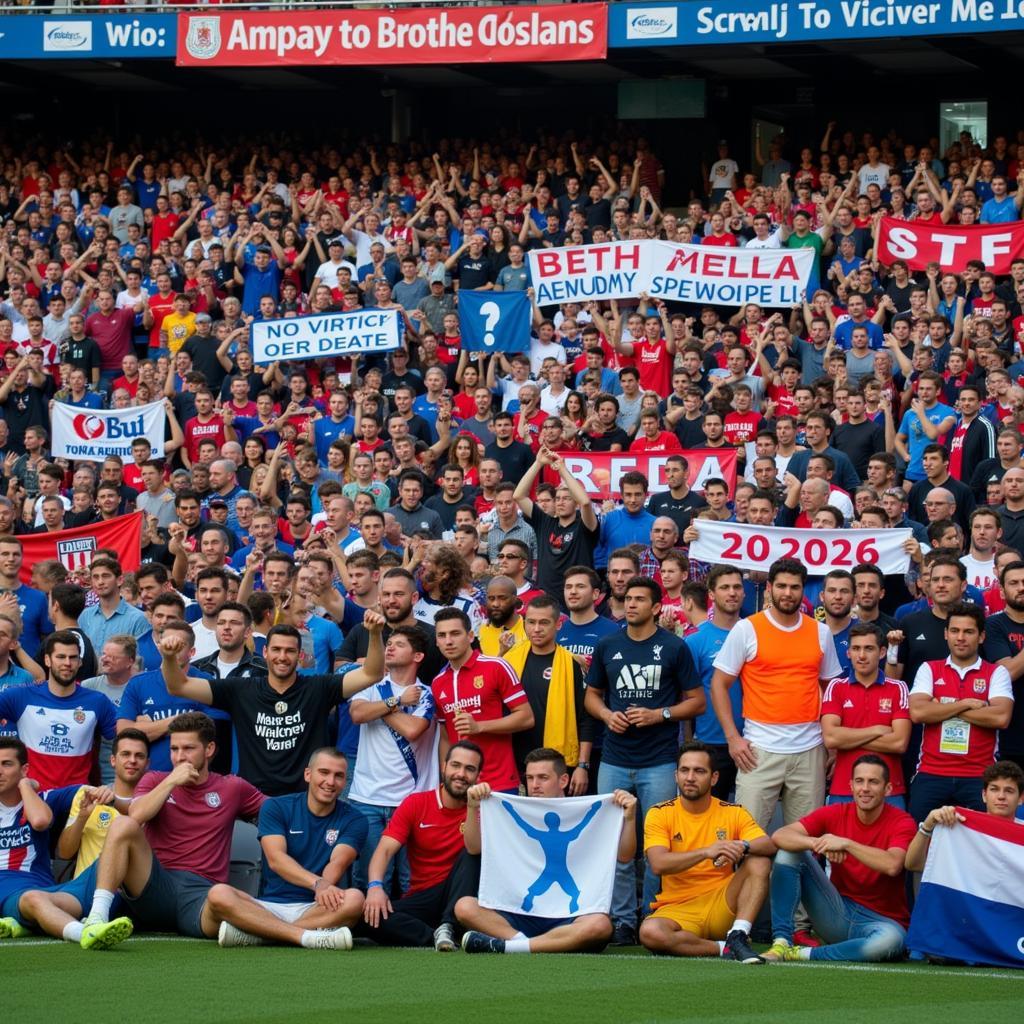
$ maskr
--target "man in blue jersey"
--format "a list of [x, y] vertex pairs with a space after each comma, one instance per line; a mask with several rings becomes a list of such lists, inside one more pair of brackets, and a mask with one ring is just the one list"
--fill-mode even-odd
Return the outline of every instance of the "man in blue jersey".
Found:
[[51, 893], [62, 892], [68, 909], [79, 913], [91, 903], [95, 882], [95, 869], [91, 869], [64, 886], [55, 886], [50, 863], [50, 828], [56, 814], [64, 814], [69, 807], [77, 786], [39, 793], [35, 782], [28, 777], [28, 752], [24, 743], [14, 736], [0, 736], [0, 939], [21, 937], [29, 933], [18, 917], [18, 902], [24, 892], [41, 889]]
[[[705, 696], [691, 654], [682, 640], [657, 625], [661, 607], [661, 588], [654, 580], [637, 576], [626, 585], [624, 596], [626, 627], [603, 638], [596, 647], [588, 675], [585, 702], [587, 712], [607, 726], [603, 758], [598, 779], [598, 792], [606, 793], [621, 789], [638, 796], [638, 816], [657, 804], [673, 799], [676, 792], [675, 767], [678, 750], [679, 723], [705, 711]], [[617, 865], [611, 915], [615, 926], [614, 945], [633, 945], [636, 940], [637, 902], [633, 865]], [[656, 878], [647, 870], [644, 881], [644, 905], [649, 905], [656, 896]]]
[[[173, 719], [182, 714], [199, 711], [215, 720], [229, 721], [230, 717], [226, 712], [212, 708], [196, 700], [171, 696], [166, 687], [160, 668], [135, 675], [127, 685], [120, 705], [117, 729], [137, 728], [145, 733], [150, 742], [150, 771], [170, 771], [172, 767], [168, 731]], [[160, 639], [167, 635], [180, 636], [183, 645], [177, 656], [180, 668], [196, 678], [210, 678], [194, 668], [188, 668], [194, 651], [194, 631], [188, 623], [179, 619], [172, 619], [160, 625]], [[155, 613], [163, 608], [154, 610], [154, 632], [157, 628]]]
[[[347, 763], [343, 754], [328, 746], [314, 752], [304, 773], [308, 791], [271, 798], [261, 806], [258, 829], [263, 852], [260, 896], [258, 900], [228, 885], [215, 885], [208, 894], [207, 903], [221, 922], [217, 939], [222, 947], [264, 944], [269, 941], [305, 945], [303, 934], [323, 928], [343, 933], [361, 916], [364, 899], [360, 889], [344, 888], [344, 877], [368, 834], [365, 816], [340, 799], [346, 780]], [[340, 942], [334, 949], [352, 948], [350, 932], [347, 945]]]
[[138, 656], [144, 669], [148, 671], [160, 668], [161, 659], [158, 644], [165, 626], [173, 621], [186, 621], [186, 607], [184, 599], [178, 592], [173, 590], [159, 593], [153, 600], [149, 610], [149, 618], [152, 628], [150, 632], [138, 638]]
[[0, 537], [0, 592], [12, 592], [17, 597], [22, 624], [22, 631], [19, 640], [21, 646], [30, 656], [38, 659], [41, 637], [51, 632], [53, 628], [47, 616], [47, 600], [44, 594], [22, 583], [20, 577], [23, 560], [22, 544], [14, 535]]
[[[706, 709], [694, 719], [694, 736], [707, 746], [712, 757], [713, 771], [719, 777], [711, 789], [712, 796], [728, 801], [735, 785], [737, 767], [729, 755], [727, 741], [711, 705], [710, 688], [714, 662], [729, 632], [739, 619], [744, 597], [743, 579], [740, 570], [730, 566], [718, 565], [713, 568], [707, 578], [708, 591], [713, 603], [713, 617], [700, 624], [694, 632], [684, 638], [693, 658], [705, 692]], [[734, 686], [730, 691], [734, 718], [738, 730], [742, 731], [742, 689]]]

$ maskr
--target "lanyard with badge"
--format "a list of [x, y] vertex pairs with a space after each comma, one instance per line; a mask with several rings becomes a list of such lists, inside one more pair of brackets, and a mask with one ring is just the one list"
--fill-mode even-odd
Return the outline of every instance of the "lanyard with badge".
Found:
[[[968, 754], [970, 744], [971, 724], [958, 716], [955, 716], [941, 723], [939, 753], [957, 756], [964, 756]], [[959, 692], [956, 700], [963, 699], [962, 691], [965, 679], [961, 678], [958, 685]]]

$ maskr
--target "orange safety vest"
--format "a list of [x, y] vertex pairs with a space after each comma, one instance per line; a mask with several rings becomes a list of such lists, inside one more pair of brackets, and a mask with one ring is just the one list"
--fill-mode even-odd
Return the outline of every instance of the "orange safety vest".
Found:
[[744, 717], [763, 724], [792, 725], [817, 721], [820, 717], [821, 693], [819, 682], [822, 658], [817, 621], [802, 614], [799, 627], [791, 632], [779, 629], [763, 611], [748, 618], [757, 639], [757, 653], [754, 659], [746, 663], [741, 672]]

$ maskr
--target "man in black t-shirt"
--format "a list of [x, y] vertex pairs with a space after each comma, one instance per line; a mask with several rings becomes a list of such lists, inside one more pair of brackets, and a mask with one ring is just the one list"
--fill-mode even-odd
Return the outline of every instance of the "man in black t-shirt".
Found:
[[1024, 766], [1024, 671], [1021, 654], [1024, 649], [1024, 561], [1017, 560], [1004, 567], [1000, 579], [1007, 610], [991, 616], [987, 619], [981, 656], [986, 661], [1004, 665], [1011, 676], [1015, 700], [1010, 724], [999, 735], [999, 757]]
[[9, 445], [15, 450], [23, 450], [25, 432], [30, 425], [40, 425], [49, 428], [49, 411], [43, 390], [32, 383], [30, 379], [29, 357], [24, 355], [0, 387], [0, 409], [9, 429]]
[[492, 459], [498, 462], [502, 471], [502, 481], [519, 481], [528, 470], [534, 461], [534, 455], [530, 446], [514, 438], [514, 416], [507, 412], [500, 412], [495, 415], [491, 425], [496, 440], [485, 447], [484, 459]]
[[[600, 528], [591, 500], [577, 479], [570, 475], [562, 459], [542, 445], [534, 463], [519, 480], [513, 495], [525, 517], [535, 531], [541, 556], [538, 562], [537, 589], [562, 597], [565, 571], [574, 565], [592, 565], [600, 533]], [[555, 496], [555, 516], [546, 515], [529, 497], [538, 473], [548, 465], [561, 477]]]
[[669, 489], [652, 495], [648, 501], [647, 508], [652, 515], [670, 517], [678, 528], [680, 537], [691, 524], [693, 515], [701, 509], [707, 507], [707, 503], [703, 496], [692, 490], [688, 484], [689, 467], [686, 458], [681, 455], [669, 455], [665, 461], [665, 479]]
[[628, 451], [630, 444], [629, 434], [617, 425], [619, 410], [618, 400], [610, 394], [601, 394], [595, 401], [595, 419], [587, 421], [582, 432], [583, 441], [589, 451], [597, 452], [620, 451]]
[[269, 673], [245, 678], [208, 680], [186, 677], [176, 658], [185, 640], [180, 634], [166, 631], [160, 642], [163, 675], [169, 694], [214, 706], [230, 714], [237, 738], [239, 757], [239, 775], [272, 797], [305, 789], [304, 770], [313, 752], [329, 743], [328, 715], [349, 696], [382, 680], [384, 672], [381, 633], [385, 620], [378, 612], [366, 611], [363, 622], [370, 636], [365, 663], [333, 675], [297, 674], [302, 636], [294, 626], [276, 625], [268, 631], [264, 653]]
[[869, 460], [874, 454], [888, 450], [884, 426], [867, 419], [865, 412], [865, 397], [859, 392], [851, 392], [847, 399], [848, 421], [837, 426], [832, 436], [831, 445], [848, 457], [860, 479], [866, 479]]
[[[704, 712], [706, 704], [703, 687], [691, 654], [683, 640], [658, 626], [661, 604], [661, 587], [651, 578], [635, 577], [625, 591], [626, 627], [599, 640], [588, 673], [585, 706], [589, 714], [607, 727], [598, 779], [598, 793], [624, 789], [638, 797], [640, 821], [652, 806], [676, 798], [675, 766], [679, 743], [679, 723]], [[634, 865], [618, 865], [611, 909], [615, 932], [615, 945], [635, 943], [637, 913]], [[657, 893], [657, 878], [647, 869], [644, 879], [644, 905], [650, 905]]]

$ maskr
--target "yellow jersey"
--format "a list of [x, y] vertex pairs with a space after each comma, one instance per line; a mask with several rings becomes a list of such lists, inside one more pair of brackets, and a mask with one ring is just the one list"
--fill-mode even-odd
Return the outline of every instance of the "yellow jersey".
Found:
[[[654, 805], [646, 815], [644, 826], [644, 853], [653, 847], [666, 848], [672, 853], [686, 853], [725, 840], [745, 840], [750, 842], [767, 835], [742, 806], [725, 802], [713, 797], [707, 810], [697, 815], [684, 809], [682, 798]], [[662, 889], [652, 907], [656, 908], [664, 904], [686, 902], [728, 884], [733, 875], [733, 866], [728, 863], [719, 868], [706, 858], [688, 870], [661, 876]]]
[[[120, 813], [111, 805], [97, 805], [92, 810], [83, 830], [74, 873], [76, 878], [84, 871], [100, 856], [110, 824]], [[77, 820], [83, 799], [85, 787], [80, 787], [73, 798], [67, 824], [72, 824]]]
[[196, 314], [189, 312], [183, 316], [173, 313], [165, 316], [162, 322], [161, 329], [166, 335], [166, 346], [173, 356], [189, 338], [196, 333]]
[[[481, 653], [490, 657], [500, 657], [499, 639], [506, 627], [497, 627], [485, 622], [478, 630], [478, 640]], [[510, 631], [515, 638], [517, 644], [527, 640], [522, 617], [517, 615], [513, 626]]]

